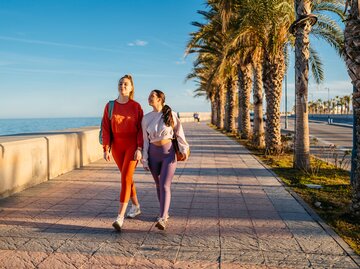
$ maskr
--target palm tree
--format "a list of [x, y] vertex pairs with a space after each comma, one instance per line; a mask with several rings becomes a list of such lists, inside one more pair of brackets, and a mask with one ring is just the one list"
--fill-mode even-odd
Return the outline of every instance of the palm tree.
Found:
[[[284, 50], [288, 40], [288, 29], [293, 19], [293, 8], [290, 0], [233, 0], [228, 2], [224, 0], [218, 0], [229, 10], [235, 10], [238, 14], [234, 18], [238, 21], [233, 25], [237, 27], [234, 32], [232, 45], [238, 46], [241, 49], [247, 48], [247, 54], [243, 56], [252, 55], [256, 49], [261, 50], [262, 70], [262, 78], [265, 91], [267, 104], [266, 108], [267, 112], [267, 126], [265, 136], [266, 150], [268, 153], [273, 152], [279, 152], [281, 148], [280, 119], [280, 106], [282, 86], [282, 81], [284, 76], [285, 64]], [[243, 115], [244, 119], [238, 130], [246, 134], [247, 123], [249, 117], [246, 105], [239, 107], [239, 116]], [[229, 20], [233, 18], [230, 13], [223, 12], [223, 17]], [[240, 65], [240, 71], [244, 71], [244, 66], [254, 61], [248, 62], [244, 61], [244, 65]], [[244, 105], [248, 98], [246, 93], [244, 101], [240, 100]], [[238, 80], [242, 83], [242, 77]], [[244, 90], [242, 88], [240, 83], [240, 90]]]
[[305, 170], [309, 170], [310, 166], [310, 145], [309, 136], [308, 113], [308, 106], [307, 102], [308, 94], [309, 50], [310, 44], [309, 36], [312, 25], [316, 22], [317, 18], [311, 15], [311, 0], [295, 0], [296, 20], [290, 29], [295, 36], [295, 56], [296, 60], [295, 69], [295, 84], [296, 106], [296, 121], [294, 153], [294, 167]]
[[334, 114], [339, 114], [339, 110], [338, 112], [339, 109], [338, 109], [340, 105], [340, 98], [339, 96], [335, 96], [333, 103], [334, 101]]
[[314, 26], [312, 33], [315, 37], [323, 39], [335, 48], [340, 55], [343, 44], [342, 31], [335, 21], [323, 13], [324, 11], [331, 12], [343, 18], [341, 5], [332, 0], [295, 0], [295, 7], [297, 20], [295, 21], [290, 29], [295, 35], [295, 55], [296, 59], [295, 70], [296, 111], [296, 120], [294, 160], [294, 167], [305, 170], [310, 169], [310, 148], [308, 118], [308, 83], [309, 61], [311, 65], [314, 77], [318, 84], [324, 77], [321, 62], [315, 50], [310, 47], [310, 35], [312, 26], [318, 19], [318, 24]]
[[323, 109], [322, 112], [323, 110], [323, 114], [330, 114], [330, 101], [328, 100], [326, 101], [322, 101], [322, 105]]
[[194, 68], [192, 72], [193, 73], [188, 74], [186, 80], [193, 79], [195, 79], [195, 82], [200, 86], [194, 91], [195, 93], [194, 97], [204, 96], [210, 101], [211, 109], [211, 124], [216, 125], [218, 116], [217, 114], [218, 108], [218, 103], [216, 97], [216, 85], [212, 84], [212, 85], [208, 87], [207, 83], [209, 74], [207, 72], [208, 69], [205, 67], [201, 67], [203, 68]]
[[227, 80], [226, 87], [227, 87], [226, 92], [226, 103], [225, 130], [228, 132], [232, 133], [236, 133], [236, 122], [235, 120], [237, 116], [237, 111], [236, 107], [237, 101], [237, 94], [238, 89], [237, 84], [237, 79], [236, 75], [232, 73]]
[[[221, 25], [214, 20], [214, 16], [217, 16], [213, 9], [209, 11], [198, 11], [199, 14], [203, 15], [208, 22], [206, 25], [198, 22], [192, 22], [193, 25], [199, 28], [198, 31], [190, 34], [191, 40], [188, 42], [186, 54], [194, 53], [198, 54], [197, 59], [194, 63], [194, 69], [192, 73], [188, 75], [188, 78], [193, 79], [197, 77], [201, 79], [201, 83], [199, 83], [202, 90], [208, 93], [212, 93], [213, 98], [216, 103], [216, 109], [212, 109], [212, 111], [216, 111], [216, 117], [212, 115], [212, 118], [216, 119], [216, 126], [222, 130], [224, 127], [224, 122], [226, 93], [224, 84], [217, 76], [217, 64], [222, 54], [222, 38], [220, 28], [221, 30]], [[203, 76], [199, 77], [197, 70], [202, 70]]]
[[346, 110], [346, 109], [345, 105], [346, 107], [345, 97], [343, 96], [341, 97], [340, 98], [340, 102], [339, 100], [340, 106], [340, 113], [343, 114], [344, 114], [344, 110]]
[[259, 38], [262, 34], [257, 29], [257, 24], [255, 21], [260, 18], [253, 15], [255, 4], [248, 0], [209, 0], [209, 2], [217, 2], [222, 23], [222, 30], [229, 32], [230, 42], [228, 45], [228, 51], [232, 51], [232, 53], [238, 56], [239, 106], [238, 131], [242, 138], [248, 139], [251, 135], [250, 128], [250, 94], [252, 86], [252, 73], [254, 73], [254, 91], [253, 95], [254, 103], [254, 118], [253, 143], [260, 148], [264, 148], [264, 129], [262, 112], [263, 108], [263, 98], [262, 67], [263, 43]]
[[252, 85], [252, 67], [250, 63], [246, 64], [247, 63], [240, 63], [238, 72], [239, 76], [239, 118], [238, 123], [240, 136], [244, 139], [248, 139], [251, 137], [250, 114], [250, 101]]
[[318, 99], [316, 102], [319, 115], [320, 114], [322, 114], [323, 107], [323, 103], [322, 99]]
[[353, 187], [353, 196], [351, 208], [352, 212], [357, 215], [360, 215], [360, 155], [359, 151], [360, 147], [360, 63], [360, 44], [359, 40], [360, 32], [360, 4], [359, 0], [353, 0], [351, 1], [347, 0], [346, 3], [350, 5], [350, 9], [346, 24], [344, 35], [345, 39], [345, 57], [349, 75], [352, 81], [353, 87], [353, 114], [354, 112], [353, 145], [352, 164], [351, 173], [351, 183]]
[[315, 114], [316, 112], [316, 103], [313, 101], [309, 101], [308, 105], [309, 109], [309, 114]]
[[280, 105], [282, 89], [282, 83], [285, 72], [285, 50], [289, 39], [288, 32], [289, 27], [294, 18], [293, 6], [291, 4], [292, 1], [276, 0], [269, 1], [263, 0], [258, 5], [258, 11], [253, 10], [256, 14], [265, 15], [264, 22], [259, 28], [263, 27], [264, 49], [263, 79], [266, 98], [266, 131], [265, 135], [266, 151], [269, 153], [277, 153], [281, 151], [281, 140], [280, 109]]
[[346, 114], [349, 114], [350, 112], [350, 107], [351, 97], [350, 95], [346, 95], [344, 96], [345, 108]]
[[253, 64], [254, 76], [253, 96], [254, 110], [253, 134], [253, 143], [256, 147], [261, 148], [265, 148], [265, 135], [264, 131], [263, 110], [263, 91], [262, 70], [261, 57], [257, 58], [259, 59], [255, 59]]

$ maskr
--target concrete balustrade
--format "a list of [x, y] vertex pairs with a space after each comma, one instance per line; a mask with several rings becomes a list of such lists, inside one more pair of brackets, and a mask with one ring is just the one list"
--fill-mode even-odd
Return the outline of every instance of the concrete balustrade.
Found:
[[98, 141], [99, 128], [81, 128], [76, 130], [57, 132], [0, 137], [0, 148], [1, 152], [0, 161], [0, 197], [5, 197], [40, 183], [56, 177], [60, 175], [98, 160], [102, 158], [102, 148]]
[[47, 144], [45, 138], [33, 138], [29, 140], [11, 141], [0, 144], [2, 149], [0, 163], [0, 197], [4, 197], [44, 181], [48, 178], [48, 163]]

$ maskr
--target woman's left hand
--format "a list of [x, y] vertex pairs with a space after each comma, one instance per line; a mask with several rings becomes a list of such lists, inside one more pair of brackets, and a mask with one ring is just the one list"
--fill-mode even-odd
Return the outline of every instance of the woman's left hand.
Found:
[[134, 160], [137, 161], [141, 160], [142, 156], [141, 150], [137, 149], [134, 154]]
[[182, 156], [182, 158], [185, 160], [183, 161], [187, 161], [188, 157], [189, 156], [185, 153], [180, 152]]

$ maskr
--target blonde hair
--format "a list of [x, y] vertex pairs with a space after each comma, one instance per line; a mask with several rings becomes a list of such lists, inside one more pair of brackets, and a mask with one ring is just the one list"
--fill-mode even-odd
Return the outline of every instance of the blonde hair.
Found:
[[129, 74], [127, 74], [125, 75], [119, 79], [118, 85], [121, 83], [119, 82], [125, 78], [130, 80], [132, 86], [132, 90], [129, 95], [129, 99], [133, 100], [134, 98], [134, 91], [135, 91], [134, 87], [134, 83], [131, 75]]

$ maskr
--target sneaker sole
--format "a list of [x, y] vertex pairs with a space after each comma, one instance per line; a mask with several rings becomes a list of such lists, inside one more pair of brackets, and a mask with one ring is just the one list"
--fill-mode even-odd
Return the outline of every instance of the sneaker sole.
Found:
[[115, 229], [116, 231], [121, 232], [121, 226], [116, 222], [115, 221], [112, 225]]

